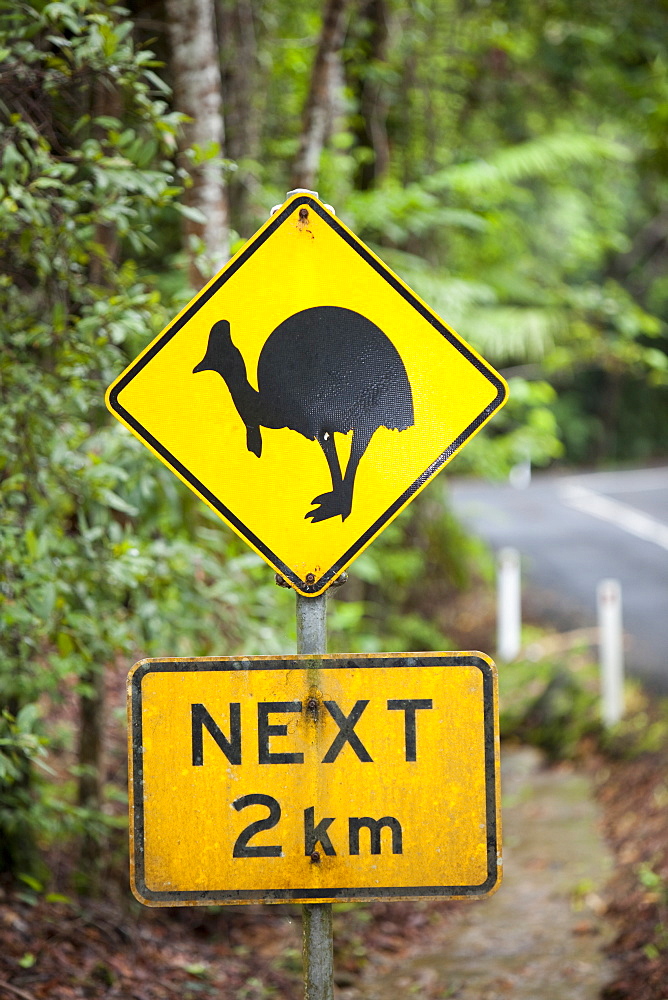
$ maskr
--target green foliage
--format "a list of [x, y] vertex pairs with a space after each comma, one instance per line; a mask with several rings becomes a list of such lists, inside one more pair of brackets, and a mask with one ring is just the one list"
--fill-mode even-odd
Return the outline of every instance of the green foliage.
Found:
[[38, 709], [34, 703], [24, 704], [15, 717], [5, 708], [0, 716], [0, 828], [3, 832], [3, 839], [0, 845], [0, 863], [10, 865], [19, 871], [39, 871], [39, 862], [33, 847], [31, 827], [34, 811], [30, 779], [32, 768], [36, 765], [46, 769], [46, 740], [40, 732], [38, 724]]
[[44, 764], [45, 750], [45, 740], [36, 730], [38, 715], [37, 705], [29, 704], [22, 707], [15, 719], [5, 708], [0, 719], [0, 779], [7, 788], [20, 784], [23, 774], [23, 764], [26, 758]]
[[493, 574], [492, 558], [482, 544], [467, 534], [449, 510], [445, 480], [437, 480], [408, 507], [354, 563], [349, 582], [339, 591], [335, 590], [329, 611], [330, 649], [336, 652], [366, 651], [440, 650], [453, 648], [444, 625], [449, 599], [454, 591], [465, 589], [480, 578], [491, 582]]
[[654, 871], [648, 863], [644, 862], [638, 866], [637, 874], [640, 884], [646, 889], [653, 893], [657, 894], [663, 904], [668, 903], [668, 889], [663, 878], [659, 874]]
[[607, 755], [613, 758], [632, 759], [646, 755], [659, 753], [665, 748], [668, 737], [668, 701], [663, 698], [657, 698], [645, 693], [637, 682], [627, 681], [625, 685], [625, 698], [626, 710], [624, 716], [615, 726], [602, 733], [602, 745]]
[[[387, 130], [394, 149], [389, 176], [372, 190], [353, 191], [339, 208], [355, 230], [378, 245], [380, 254], [483, 355], [518, 378], [548, 381], [556, 391], [550, 403], [537, 398], [536, 405], [555, 414], [549, 443], [544, 412], [537, 419], [537, 440], [522, 447], [540, 463], [564, 454], [570, 461], [644, 456], [666, 448], [662, 430], [668, 404], [665, 374], [667, 364], [665, 254], [666, 130], [657, 124], [666, 115], [666, 25], [658, 11], [631, 11], [619, 5], [588, 4], [586, 11], [568, 4], [559, 8], [504, 2], [462, 9], [448, 0], [435, 0], [414, 10], [392, 10], [398, 31], [384, 66], [386, 94], [391, 96]], [[464, 461], [472, 467], [479, 453], [484, 473], [491, 467], [486, 448], [466, 449]], [[628, 401], [642, 396], [646, 404], [633, 407], [633, 430], [627, 431]], [[534, 438], [531, 418], [524, 437]]]
[[[8, 866], [23, 858], [26, 831], [50, 832], [66, 815], [71, 829], [91, 827], [91, 816], [74, 804], [40, 796], [31, 764], [42, 745], [37, 704], [59, 698], [78, 679], [77, 694], [90, 698], [92, 677], [120, 656], [130, 662], [139, 655], [231, 651], [248, 642], [258, 651], [277, 648], [275, 625], [282, 604], [267, 574], [188, 497], [120, 427], [110, 427], [103, 400], [104, 388], [143, 344], [165, 324], [170, 306], [139, 270], [166, 209], [175, 210], [180, 188], [171, 159], [178, 119], [169, 107], [150, 52], [135, 50], [123, 11], [98, 0], [73, 0], [17, 9], [4, 21], [0, 91], [0, 304], [2, 348], [0, 371], [0, 703], [8, 707], [0, 749], [0, 836]], [[256, 589], [242, 611], [239, 607], [240, 581]], [[95, 114], [111, 95], [115, 114]]]
[[654, 870], [648, 862], [643, 862], [637, 866], [637, 875], [639, 884], [644, 890], [645, 903], [656, 906], [658, 921], [655, 925], [652, 940], [643, 945], [643, 950], [646, 956], [650, 961], [656, 959], [668, 950], [668, 885], [664, 876]]
[[545, 466], [563, 454], [558, 422], [554, 411], [557, 395], [553, 387], [546, 381], [528, 381], [514, 376], [509, 380], [510, 398], [486, 434], [477, 436], [466, 449], [458, 462], [459, 472], [469, 470], [495, 480], [506, 477], [512, 467], [524, 461], [530, 461], [533, 466]]
[[600, 702], [597, 671], [594, 664], [581, 656], [571, 655], [568, 659], [531, 661], [520, 660], [504, 665], [499, 670], [499, 695], [501, 736], [505, 739], [518, 739], [542, 749], [551, 760], [572, 758], [576, 755], [584, 737], [601, 735], [601, 725], [599, 716]]

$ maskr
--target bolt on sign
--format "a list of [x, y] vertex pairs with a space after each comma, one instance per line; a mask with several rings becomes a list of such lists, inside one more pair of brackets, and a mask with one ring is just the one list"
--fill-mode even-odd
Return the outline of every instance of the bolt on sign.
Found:
[[130, 721], [131, 859], [133, 892], [141, 902], [154, 906], [263, 902], [322, 902], [426, 897], [463, 898], [488, 896], [500, 883], [499, 758], [495, 666], [481, 652], [142, 660], [127, 679]]
[[309, 597], [322, 593], [506, 400], [507, 388], [501, 377], [315, 197], [298, 193], [286, 202], [109, 388], [106, 399], [110, 410], [296, 590]]

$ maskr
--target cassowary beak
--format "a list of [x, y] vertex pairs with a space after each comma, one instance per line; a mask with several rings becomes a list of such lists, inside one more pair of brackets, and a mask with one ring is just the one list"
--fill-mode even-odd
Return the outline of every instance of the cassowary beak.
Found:
[[212, 359], [207, 351], [200, 363], [193, 368], [193, 376], [198, 372], [212, 372], [216, 370]]
[[202, 360], [193, 370], [193, 374], [204, 371], [220, 371], [219, 362], [220, 349], [230, 337], [230, 326], [228, 321], [223, 320], [215, 323], [210, 331], [206, 354]]

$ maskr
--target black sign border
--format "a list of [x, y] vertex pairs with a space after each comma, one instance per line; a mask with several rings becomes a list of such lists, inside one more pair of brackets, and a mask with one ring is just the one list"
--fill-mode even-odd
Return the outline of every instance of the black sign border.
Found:
[[[434, 654], [422, 653], [381, 656], [370, 655], [257, 657], [240, 658], [148, 659], [136, 664], [130, 676], [128, 705], [132, 754], [133, 809], [130, 817], [133, 845], [131, 864], [134, 891], [140, 901], [150, 906], [206, 905], [250, 903], [284, 903], [318, 901], [371, 901], [375, 899], [452, 898], [473, 898], [487, 896], [497, 888], [501, 877], [498, 858], [501, 847], [497, 822], [496, 757], [497, 717], [495, 709], [495, 669], [481, 654], [467, 653]], [[302, 669], [316, 659], [319, 669], [344, 669], [473, 666], [481, 671], [483, 679], [483, 713], [487, 827], [487, 877], [480, 885], [384, 887], [291, 890], [245, 890], [157, 891], [148, 888], [145, 879], [143, 775], [142, 680], [147, 674], [158, 672], [237, 671]]]
[[[477, 429], [505, 400], [506, 388], [500, 377], [480, 359], [441, 321], [419, 301], [415, 295], [399, 281], [393, 273], [313, 198], [302, 196], [291, 200], [254, 239], [249, 242], [239, 255], [219, 276], [122, 376], [109, 393], [109, 404], [112, 410], [174, 470], [188, 483], [297, 590], [306, 596], [314, 596], [325, 590], [393, 516], [452, 456]], [[319, 579], [312, 584], [303, 580], [287, 565], [137, 420], [120, 403], [117, 396], [152, 359], [194, 316], [199, 310], [247, 261], [252, 255], [300, 206], [308, 206], [382, 277], [439, 332], [490, 381], [496, 390], [496, 397], [456, 439], [335, 562]]]

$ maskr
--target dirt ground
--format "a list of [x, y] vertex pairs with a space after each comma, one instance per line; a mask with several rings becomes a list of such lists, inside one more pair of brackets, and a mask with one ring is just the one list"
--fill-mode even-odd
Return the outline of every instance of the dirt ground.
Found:
[[664, 1000], [668, 995], [668, 751], [664, 749], [631, 760], [600, 761], [596, 770], [597, 797], [602, 809], [604, 834], [613, 851], [615, 862], [614, 870], [607, 889], [608, 915], [618, 933], [609, 951], [617, 971], [603, 992], [603, 1000]]

